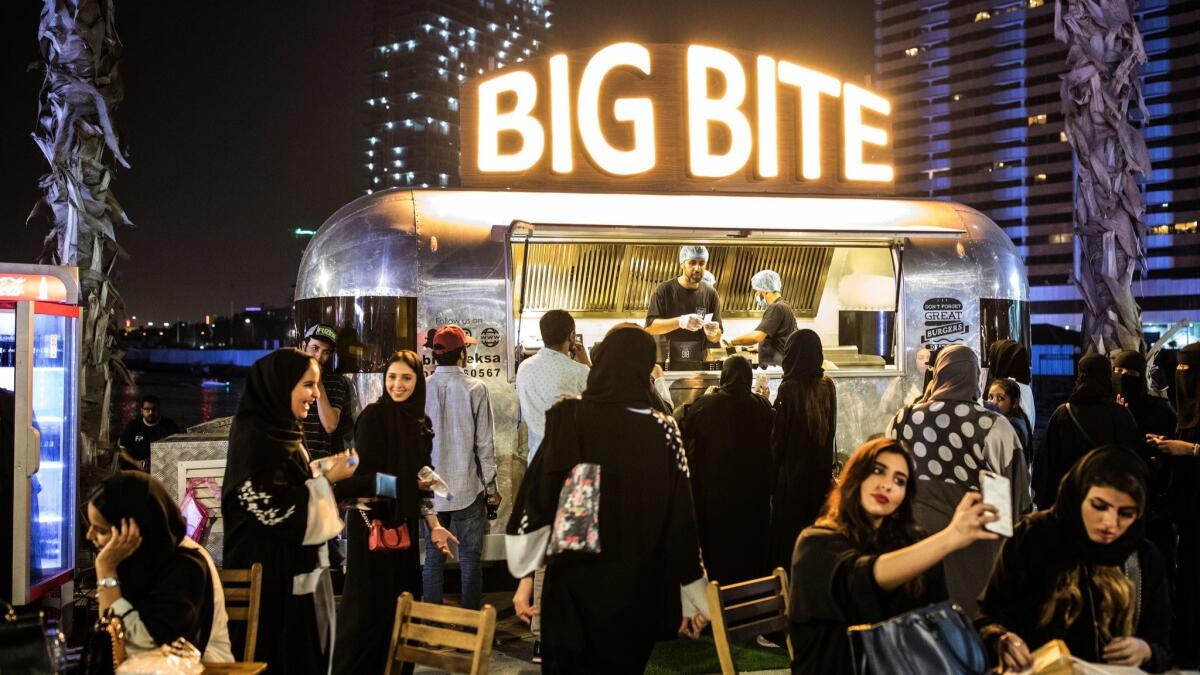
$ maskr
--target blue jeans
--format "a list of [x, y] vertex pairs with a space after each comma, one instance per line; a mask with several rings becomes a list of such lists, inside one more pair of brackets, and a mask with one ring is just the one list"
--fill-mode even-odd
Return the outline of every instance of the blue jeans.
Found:
[[[476, 610], [481, 608], [482, 573], [481, 568], [481, 551], [486, 525], [486, 495], [482, 491], [471, 505], [462, 510], [437, 513], [442, 525], [458, 539], [458, 561], [460, 568], [462, 593], [460, 605], [464, 608]], [[439, 604], [443, 602], [444, 571], [446, 556], [433, 544], [429, 527], [422, 522], [425, 544], [425, 557], [422, 572], [424, 602]]]

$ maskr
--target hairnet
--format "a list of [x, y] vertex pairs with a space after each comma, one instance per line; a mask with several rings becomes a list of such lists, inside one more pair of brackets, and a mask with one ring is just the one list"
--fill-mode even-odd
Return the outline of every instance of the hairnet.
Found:
[[778, 273], [772, 270], [766, 269], [760, 271], [754, 275], [751, 280], [751, 287], [755, 290], [767, 292], [781, 292], [782, 288], [781, 278]]
[[689, 260], [697, 259], [706, 261], [710, 258], [707, 248], [703, 246], [692, 245], [690, 246], [682, 246], [679, 251], [679, 263], [683, 263]]
[[706, 270], [703, 274], [702, 278], [702, 282], [711, 286], [715, 286], [716, 280], [714, 275], [710, 272]]

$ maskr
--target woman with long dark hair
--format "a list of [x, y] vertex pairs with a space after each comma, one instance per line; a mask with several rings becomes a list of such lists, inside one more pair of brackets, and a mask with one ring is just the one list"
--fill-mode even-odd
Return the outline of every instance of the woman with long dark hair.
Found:
[[[622, 323], [609, 332], [598, 350], [582, 398], [561, 400], [546, 413], [546, 437], [522, 481], [507, 528], [506, 545], [509, 569], [520, 581], [513, 603], [519, 616], [527, 622], [537, 610], [532, 605], [533, 571], [545, 567], [541, 610], [543, 671], [550, 673], [585, 672], [643, 672], [655, 641], [661, 637], [664, 616], [672, 608], [671, 629], [695, 637], [707, 622], [703, 572], [692, 505], [687, 457], [674, 420], [656, 409], [648, 380], [656, 358], [655, 340], [641, 327]], [[559, 510], [560, 496], [571, 477], [569, 506]]]
[[1092, 449], [1103, 445], [1114, 444], [1132, 448], [1144, 447], [1145, 442], [1129, 409], [1115, 401], [1112, 366], [1106, 356], [1089, 352], [1078, 361], [1076, 385], [1066, 402], [1058, 406], [1050, 418], [1040, 447], [1035, 455], [1033, 474], [1034, 499], [1039, 509], [1049, 509], [1055, 502], [1055, 495], [1061, 480], [1075, 463]]
[[772, 569], [766, 561], [770, 514], [770, 494], [763, 490], [729, 490], [731, 481], [747, 486], [767, 486], [771, 481], [770, 438], [773, 414], [769, 401], [751, 391], [753, 372], [749, 362], [737, 355], [724, 360], [719, 390], [701, 397], [688, 407], [680, 426], [687, 453], [701, 546], [704, 552], [708, 577], [724, 584], [765, 576]]
[[[358, 457], [351, 451], [312, 462], [304, 444], [302, 421], [319, 396], [320, 368], [313, 358], [295, 349], [279, 349], [253, 363], [231, 430], [222, 497], [222, 515], [225, 523], [224, 567], [244, 569], [261, 562], [263, 575], [255, 659], [267, 662], [272, 672], [295, 674], [328, 672], [333, 636], [334, 608], [327, 543], [343, 529], [335, 492], [336, 483], [353, 475]], [[244, 650], [245, 626], [239, 623], [230, 631], [235, 654]]]
[[1153, 545], [1144, 538], [1147, 500], [1145, 463], [1132, 449], [1107, 445], [1092, 451], [1074, 465], [1062, 481], [1052, 508], [1027, 517], [1015, 527], [1013, 537], [1005, 542], [982, 599], [976, 628], [1005, 669], [1020, 670], [1032, 665], [1031, 651], [1052, 639], [1064, 640], [1072, 654], [1086, 661], [1138, 667], [1151, 672], [1161, 672], [1171, 665], [1167, 643], [1170, 630], [1171, 604], [1163, 560]]
[[815, 521], [832, 485], [837, 412], [836, 391], [833, 381], [825, 375], [822, 365], [824, 360], [821, 340], [813, 330], [804, 329], [791, 334], [785, 346], [783, 373], [775, 401], [775, 418], [771, 435], [771, 445], [774, 479], [768, 560], [770, 567], [788, 567], [797, 535]]
[[846, 630], [852, 624], [875, 623], [947, 598], [941, 562], [947, 555], [980, 540], [993, 540], [998, 537], [982, 527], [997, 518], [994, 507], [982, 503], [979, 493], [968, 493], [961, 499], [947, 527], [928, 538], [914, 520], [913, 505], [917, 487], [913, 457], [901, 441], [881, 437], [861, 445], [849, 459], [815, 526], [807, 528], [794, 545], [790, 579], [789, 627], [794, 655], [792, 673], [839, 675], [854, 673]]
[[384, 392], [377, 401], [365, 407], [355, 423], [355, 439], [362, 475], [381, 473], [397, 477], [396, 499], [378, 502], [367, 511], [349, 514], [346, 580], [339, 609], [333, 673], [343, 674], [384, 672], [392, 627], [388, 618], [394, 610], [397, 598], [406, 590], [420, 599], [422, 586], [419, 552], [415, 543], [405, 550], [370, 550], [367, 519], [379, 519], [385, 528], [406, 527], [413, 543], [422, 517], [432, 532], [433, 541], [444, 554], [449, 554], [448, 541], [458, 541], [438, 522], [429, 490], [417, 480], [421, 467], [432, 466], [432, 429], [425, 413], [425, 379], [420, 356], [413, 351], [398, 351], [384, 364]]
[[203, 549], [186, 537], [186, 526], [181, 512], [159, 480], [142, 471], [120, 471], [100, 484], [87, 502], [88, 539], [99, 551], [95, 561], [100, 612], [110, 608], [124, 623], [126, 652], [134, 655], [183, 638], [201, 651], [206, 662], [233, 662], [220, 580]]

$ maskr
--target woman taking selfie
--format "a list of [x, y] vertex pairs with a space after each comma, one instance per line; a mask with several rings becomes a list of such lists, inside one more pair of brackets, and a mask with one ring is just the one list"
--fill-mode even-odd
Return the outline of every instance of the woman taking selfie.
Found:
[[[304, 446], [302, 422], [319, 396], [320, 368], [314, 359], [296, 349], [280, 349], [254, 362], [232, 424], [222, 498], [222, 515], [225, 521], [224, 566], [231, 569], [246, 568], [257, 562], [263, 565], [261, 600], [255, 660], [267, 662], [273, 673], [326, 673], [332, 648], [333, 599], [326, 542], [342, 531], [334, 485], [355, 473], [357, 455], [345, 452], [312, 463]], [[234, 653], [243, 653], [245, 635], [243, 624], [232, 632]]]
[[184, 519], [160, 481], [141, 471], [120, 471], [103, 482], [87, 502], [88, 541], [100, 551], [95, 559], [100, 613], [110, 608], [124, 623], [126, 651], [134, 655], [183, 638], [202, 652], [205, 662], [233, 662], [223, 601], [217, 607], [216, 598], [223, 597], [220, 581], [199, 545], [187, 539]]
[[880, 438], [861, 445], [847, 463], [817, 523], [803, 531], [795, 545], [791, 568], [790, 633], [794, 654], [792, 672], [837, 675], [854, 673], [846, 629], [855, 624], [875, 623], [947, 598], [941, 561], [951, 553], [980, 540], [993, 540], [999, 536], [983, 529], [984, 525], [997, 519], [995, 508], [982, 503], [978, 492], [968, 492], [959, 503], [947, 528], [926, 538], [913, 518], [913, 502], [918, 482], [912, 479], [915, 464], [907, 448], [896, 439]]
[[1029, 516], [1015, 527], [1014, 536], [1005, 542], [982, 601], [976, 627], [998, 661], [1007, 669], [1021, 670], [1032, 665], [1031, 651], [1051, 640], [1063, 639], [1072, 655], [1087, 661], [1139, 667], [1150, 672], [1162, 672], [1171, 664], [1167, 645], [1172, 611], [1164, 564], [1157, 550], [1144, 539], [1147, 471], [1144, 461], [1128, 448], [1107, 445], [1089, 453], [1075, 464], [1061, 482], [1053, 508]]
[[426, 388], [421, 359], [415, 352], [406, 350], [395, 353], [384, 366], [384, 394], [360, 413], [355, 426], [355, 446], [360, 458], [359, 475], [382, 473], [397, 477], [395, 500], [378, 500], [366, 511], [351, 510], [348, 523], [348, 550], [346, 580], [339, 611], [333, 673], [375, 673], [384, 672], [392, 627], [391, 621], [380, 619], [393, 615], [397, 597], [407, 590], [420, 600], [422, 587], [418, 546], [412, 544], [405, 550], [370, 550], [367, 520], [379, 520], [385, 529], [407, 528], [411, 542], [419, 530], [419, 519], [423, 517], [433, 533], [433, 541], [444, 554], [451, 552], [447, 540], [458, 541], [437, 520], [431, 493], [416, 478], [422, 466], [431, 466], [432, 430], [425, 409]]

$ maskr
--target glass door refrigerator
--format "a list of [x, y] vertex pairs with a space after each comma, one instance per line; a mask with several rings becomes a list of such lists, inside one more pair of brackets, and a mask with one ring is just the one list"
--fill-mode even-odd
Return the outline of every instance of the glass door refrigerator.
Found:
[[0, 467], [3, 489], [0, 505], [6, 512], [0, 528], [0, 554], [9, 573], [0, 588], [0, 595], [16, 605], [25, 605], [50, 595], [72, 582], [75, 558], [78, 420], [79, 288], [76, 268], [7, 264], [0, 264], [0, 423]]

